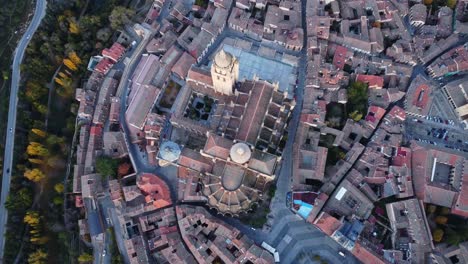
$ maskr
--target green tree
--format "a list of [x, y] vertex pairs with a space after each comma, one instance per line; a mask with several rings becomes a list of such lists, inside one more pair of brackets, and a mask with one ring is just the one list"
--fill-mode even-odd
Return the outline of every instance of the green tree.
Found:
[[113, 29], [120, 29], [126, 24], [130, 24], [132, 20], [132, 17], [135, 16], [135, 11], [131, 9], [126, 8], [123, 6], [116, 6], [112, 11], [109, 17], [110, 24]]
[[54, 205], [59, 206], [63, 205], [64, 202], [63, 197], [59, 196], [55, 196], [57, 197], [54, 197], [52, 202], [53, 202]]
[[[360, 116], [364, 116], [367, 112], [368, 102], [368, 85], [364, 83], [360, 82], [354, 82], [350, 84], [347, 90], [348, 100], [346, 107], [348, 113], [353, 114], [356, 119]], [[354, 118], [351, 115], [350, 118]]]
[[5, 204], [5, 206], [7, 209], [12, 211], [17, 210], [24, 210], [28, 208], [32, 205], [32, 197], [31, 192], [27, 189], [22, 187], [19, 191], [14, 193], [14, 194], [10, 193]]
[[457, 3], [457, 0], [447, 0], [447, 6], [451, 8], [452, 9], [454, 9]]
[[101, 156], [96, 159], [96, 171], [103, 176], [106, 176], [115, 177], [117, 171], [118, 165], [118, 161], [106, 156]]
[[448, 244], [453, 245], [458, 245], [461, 241], [462, 243], [463, 238], [461, 234], [462, 233], [457, 232], [454, 230], [450, 228], [447, 228], [445, 234], [446, 232], [446, 240], [445, 240]]

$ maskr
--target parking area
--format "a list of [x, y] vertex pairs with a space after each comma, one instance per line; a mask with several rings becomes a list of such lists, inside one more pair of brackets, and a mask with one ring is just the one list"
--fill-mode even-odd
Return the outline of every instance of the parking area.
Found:
[[462, 129], [454, 120], [438, 117], [430, 116], [425, 118], [409, 117], [406, 121], [406, 133], [405, 135], [407, 140], [414, 140], [418, 141], [423, 145], [431, 145], [436, 148], [443, 150], [451, 150], [457, 152], [462, 155], [467, 156], [468, 154], [468, 131]]

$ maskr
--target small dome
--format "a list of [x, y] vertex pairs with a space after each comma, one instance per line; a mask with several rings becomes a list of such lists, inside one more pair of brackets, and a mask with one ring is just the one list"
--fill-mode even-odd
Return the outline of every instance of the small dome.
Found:
[[240, 164], [246, 163], [251, 157], [251, 151], [247, 144], [243, 143], [237, 143], [232, 146], [230, 150], [230, 156], [233, 161]]
[[233, 56], [229, 53], [225, 52], [222, 48], [215, 56], [214, 60], [214, 64], [219, 67], [222, 68], [226, 68], [232, 64], [233, 60]]
[[162, 143], [159, 152], [159, 156], [163, 159], [170, 162], [174, 162], [174, 161], [178, 160], [179, 157], [181, 153], [180, 147], [174, 142], [170, 141], [166, 141]]

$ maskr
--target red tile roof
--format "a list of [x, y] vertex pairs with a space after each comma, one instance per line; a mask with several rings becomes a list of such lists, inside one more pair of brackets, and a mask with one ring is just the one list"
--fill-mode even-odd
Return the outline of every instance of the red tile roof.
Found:
[[417, 87], [415, 92], [414, 95], [412, 103], [413, 105], [425, 109], [430, 98], [429, 95], [431, 91], [430, 90], [429, 86], [425, 84], [422, 84]]
[[337, 230], [338, 230], [341, 225], [341, 223], [339, 220], [325, 212], [324, 212], [314, 221], [314, 225], [324, 232], [326, 235], [330, 236]]
[[254, 144], [257, 138], [261, 124], [264, 118], [265, 114], [267, 110], [267, 106], [270, 102], [272, 95], [274, 91], [274, 87], [268, 83], [261, 81], [255, 81], [253, 82], [244, 82], [243, 86], [244, 85], [252, 85], [251, 91], [248, 103], [245, 110], [246, 116], [244, 116], [239, 127], [239, 131], [236, 137], [236, 139]]
[[385, 262], [378, 257], [372, 252], [367, 249], [360, 244], [360, 242], [357, 242], [354, 247], [352, 252], [355, 257], [365, 264], [385, 264]]
[[345, 47], [341, 46], [337, 46], [335, 52], [333, 59], [333, 65], [338, 68], [342, 70], [344, 67], [346, 58], [346, 54], [348, 51], [349, 50]]
[[195, 151], [188, 148], [184, 148], [181, 152], [180, 159], [179, 157], [178, 163], [179, 165], [201, 172], [211, 172], [212, 170], [213, 165], [210, 159], [207, 158], [203, 156], [198, 152]]
[[185, 51], [172, 68], [171, 71], [175, 74], [182, 79], [185, 79], [192, 65], [196, 63], [196, 61], [191, 55], [186, 52]]
[[212, 87], [213, 86], [211, 74], [209, 71], [205, 71], [196, 67], [191, 67], [187, 75], [187, 80], [188, 82], [192, 82], [210, 87]]
[[98, 126], [92, 126], [90, 130], [90, 135], [96, 136], [100, 136], [102, 133], [102, 127]]
[[368, 113], [365, 119], [366, 121], [371, 122], [376, 124], [377, 123], [381, 120], [385, 113], [385, 109], [382, 108], [377, 106], [370, 106], [368, 109]]
[[138, 188], [140, 189], [145, 196], [146, 203], [152, 202], [156, 208], [161, 208], [172, 204], [170, 196], [170, 192], [166, 183], [154, 174], [145, 173], [141, 175], [137, 183]]
[[108, 58], [114, 62], [117, 62], [122, 56], [125, 52], [125, 47], [124, 47], [119, 43], [115, 42], [111, 47], [112, 48], [102, 50], [102, 55], [106, 58]]
[[406, 118], [406, 112], [402, 108], [398, 106], [394, 106], [388, 114], [389, 115], [394, 118], [401, 119], [399, 120], [404, 121]]
[[374, 88], [379, 89], [383, 88], [384, 81], [383, 77], [379, 76], [371, 75], [366, 75], [358, 74], [356, 77], [356, 81], [362, 82], [368, 84], [369, 88]]
[[101, 73], [106, 74], [113, 65], [114, 63], [113, 61], [107, 58], [103, 58], [95, 67], [94, 70]]
[[409, 168], [411, 168], [411, 149], [404, 147], [399, 147], [396, 154], [392, 159], [392, 160], [391, 164], [394, 166], [405, 166]]

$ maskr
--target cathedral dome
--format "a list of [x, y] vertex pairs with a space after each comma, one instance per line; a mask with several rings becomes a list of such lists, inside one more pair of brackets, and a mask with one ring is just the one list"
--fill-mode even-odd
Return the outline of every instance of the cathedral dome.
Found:
[[241, 164], [245, 163], [250, 160], [251, 156], [251, 151], [247, 144], [243, 143], [238, 143], [236, 144], [235, 144], [231, 147], [230, 154], [231, 159], [235, 162]]
[[226, 52], [222, 49], [215, 55], [214, 62], [214, 63], [217, 67], [222, 68], [228, 68], [233, 62], [234, 58], [231, 54]]

